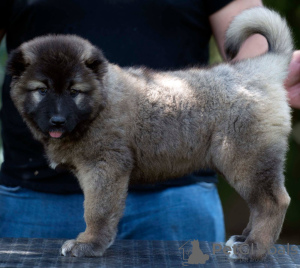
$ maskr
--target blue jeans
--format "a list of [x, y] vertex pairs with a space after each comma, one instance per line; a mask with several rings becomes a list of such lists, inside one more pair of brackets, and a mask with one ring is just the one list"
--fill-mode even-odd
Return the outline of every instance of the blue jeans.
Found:
[[[130, 191], [127, 198], [124, 215], [119, 224], [117, 239], [154, 240], [174, 240], [185, 241], [191, 239], [198, 239], [204, 241], [224, 241], [225, 237], [223, 214], [221, 205], [216, 186], [212, 183], [199, 182], [191, 185], [171, 187], [162, 190], [148, 191]], [[83, 217], [83, 194], [76, 194], [60, 195], [37, 192], [18, 187], [8, 187], [0, 185], [0, 237], [29, 237], [52, 238], [75, 238], [81, 232], [85, 230], [85, 223]]]

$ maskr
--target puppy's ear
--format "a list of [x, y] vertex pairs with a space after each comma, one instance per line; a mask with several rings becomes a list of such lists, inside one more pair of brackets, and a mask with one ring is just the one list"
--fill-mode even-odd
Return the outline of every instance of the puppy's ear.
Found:
[[9, 55], [6, 68], [8, 74], [12, 75], [14, 77], [20, 77], [25, 70], [27, 66], [28, 68], [29, 63], [25, 61], [24, 55], [21, 49], [20, 48], [16, 48], [18, 49], [13, 50]]
[[88, 59], [85, 60], [85, 65], [90, 69], [96, 74], [100, 77], [102, 77], [107, 70], [108, 61], [107, 61], [102, 52], [100, 49], [94, 47], [91, 52], [91, 53], [88, 58]]

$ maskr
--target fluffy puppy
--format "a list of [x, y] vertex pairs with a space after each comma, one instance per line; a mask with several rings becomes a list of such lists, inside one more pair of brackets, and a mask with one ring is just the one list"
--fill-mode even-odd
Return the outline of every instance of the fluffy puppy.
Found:
[[75, 239], [64, 243], [60, 253], [69, 256], [101, 256], [114, 241], [118, 224], [123, 211], [129, 182], [149, 182], [178, 177], [201, 168], [212, 168], [222, 174], [247, 202], [250, 209], [250, 220], [242, 235], [232, 237], [227, 245], [241, 245], [232, 257], [258, 259], [263, 257], [279, 235], [290, 199], [285, 189], [283, 171], [288, 136], [291, 128], [289, 108], [283, 83], [286, 76], [293, 49], [291, 36], [285, 21], [275, 12], [262, 8], [255, 8], [244, 12], [233, 20], [226, 37], [226, 52], [231, 59], [236, 55], [242, 42], [252, 34], [259, 33], [265, 36], [269, 44], [269, 50], [265, 55], [234, 63], [225, 63], [208, 69], [192, 68], [184, 70], [160, 72], [143, 68], [122, 68], [108, 62], [100, 50], [82, 38], [72, 35], [43, 36], [25, 43], [11, 53], [8, 63], [8, 70], [12, 75], [11, 96], [17, 108], [35, 137], [44, 144], [47, 156], [52, 167], [62, 164], [68, 167], [77, 177], [84, 193], [86, 230]]

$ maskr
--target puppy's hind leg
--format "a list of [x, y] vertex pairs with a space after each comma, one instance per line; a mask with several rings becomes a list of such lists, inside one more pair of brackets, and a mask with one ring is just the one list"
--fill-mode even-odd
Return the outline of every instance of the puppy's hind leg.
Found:
[[267, 148], [261, 148], [259, 154], [250, 152], [243, 157], [238, 157], [234, 159], [233, 170], [225, 175], [229, 182], [246, 201], [250, 209], [250, 219], [249, 223], [241, 236], [235, 236], [231, 237], [227, 244], [234, 248], [230, 257], [240, 259], [260, 259], [266, 256], [270, 248], [277, 240], [282, 227], [286, 211], [290, 201], [290, 198], [284, 186], [283, 167], [284, 156], [285, 150], [281, 150], [278, 145]]

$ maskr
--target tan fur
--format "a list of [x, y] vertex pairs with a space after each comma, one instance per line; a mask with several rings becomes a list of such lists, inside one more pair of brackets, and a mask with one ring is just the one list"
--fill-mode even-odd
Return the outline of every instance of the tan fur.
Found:
[[[44, 143], [46, 152], [50, 162], [55, 166], [60, 163], [68, 166], [78, 178], [85, 196], [85, 218], [88, 228], [75, 240], [67, 241], [62, 248], [62, 255], [85, 256], [101, 256], [107, 247], [113, 242], [124, 206], [128, 183], [151, 182], [178, 177], [207, 166], [220, 172], [248, 203], [251, 213], [249, 224], [241, 236], [237, 236], [233, 240], [255, 245], [255, 251], [246, 255], [239, 254], [238, 258], [261, 258], [278, 237], [289, 201], [284, 185], [283, 167], [285, 154], [287, 149], [287, 138], [291, 129], [290, 112], [283, 84], [286, 74], [292, 48], [286, 43], [287, 51], [282, 53], [285, 44], [281, 44], [280, 52], [268, 53], [259, 57], [234, 64], [221, 64], [209, 69], [193, 68], [179, 71], [157, 72], [143, 68], [123, 68], [106, 62], [98, 78], [88, 81], [99, 89], [91, 93], [93, 97], [91, 117], [88, 128], [79, 138], [73, 139], [67, 136], [61, 139], [50, 139], [38, 130], [33, 122], [24, 114], [25, 96], [23, 85], [26, 78], [26, 72], [12, 83], [12, 97], [17, 107], [36, 138]], [[46, 37], [28, 42], [21, 47], [26, 60], [34, 67], [35, 62], [34, 47], [43, 42], [56, 42], [54, 37]], [[65, 39], [76, 43], [83, 51], [78, 61], [93, 64], [89, 57], [94, 54], [94, 47], [86, 41], [74, 36], [66, 36]], [[264, 21], [265, 9], [256, 9], [249, 12]], [[232, 44], [234, 36], [238, 36], [237, 30], [230, 32]], [[78, 105], [87, 101], [82, 94]], [[252, 17], [246, 12], [245, 21]], [[267, 13], [269, 17], [278, 16], [274, 13]], [[98, 115], [100, 104], [104, 107]], [[281, 27], [276, 24], [272, 29]], [[243, 20], [243, 14], [238, 19]]]

